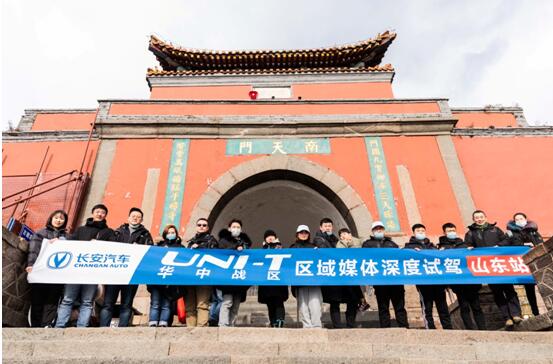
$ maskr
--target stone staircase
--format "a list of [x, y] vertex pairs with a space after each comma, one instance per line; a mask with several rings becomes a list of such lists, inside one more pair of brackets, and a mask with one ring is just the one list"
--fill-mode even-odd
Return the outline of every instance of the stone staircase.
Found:
[[253, 363], [258, 364], [297, 363], [461, 363], [553, 363], [553, 332], [539, 332], [541, 333], [456, 331], [405, 329], [355, 329], [343, 330], [309, 329], [239, 328], [186, 328], [182, 327], [164, 328], [135, 327], [131, 328], [45, 329], [28, 329], [6, 328], [2, 329], [3, 345], [3, 362], [12, 364], [33, 363], [71, 364], [78, 363], [227, 363], [238, 364]]

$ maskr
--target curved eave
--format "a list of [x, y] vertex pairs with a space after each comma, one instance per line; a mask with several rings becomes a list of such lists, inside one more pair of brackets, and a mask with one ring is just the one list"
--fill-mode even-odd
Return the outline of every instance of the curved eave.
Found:
[[164, 70], [173, 71], [179, 68], [186, 70], [217, 70], [240, 69], [272, 69], [354, 67], [360, 64], [367, 67], [377, 66], [381, 61], [388, 47], [396, 37], [396, 33], [390, 32], [385, 32], [372, 39], [353, 44], [326, 48], [291, 50], [265, 50], [243, 51], [221, 51], [190, 49], [174, 46], [154, 36], [150, 37], [149, 49], [156, 57]]

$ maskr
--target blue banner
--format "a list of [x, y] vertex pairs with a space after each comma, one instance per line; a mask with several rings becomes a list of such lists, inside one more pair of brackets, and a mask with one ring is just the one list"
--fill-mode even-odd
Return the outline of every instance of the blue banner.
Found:
[[132, 278], [131, 283], [149, 283], [175, 285], [182, 284], [197, 285], [370, 285], [423, 284], [515, 283], [520, 284], [534, 282], [529, 270], [520, 257], [529, 249], [525, 247], [509, 247], [510, 248], [460, 249], [441, 251], [418, 251], [402, 249], [306, 249], [250, 250], [239, 253], [235, 251], [217, 250], [165, 249], [151, 249], [147, 252]]
[[528, 247], [504, 247], [475, 249], [429, 250], [391, 249], [387, 248], [365, 249], [253, 249], [240, 252], [229, 250], [200, 250], [181, 248], [169, 248], [98, 241], [90, 242], [59, 240], [51, 243], [43, 243], [42, 249], [29, 277], [30, 283], [135, 284], [190, 285], [291, 285], [299, 286], [350, 285], [444, 284], [507, 283], [520, 284], [535, 283], [528, 267], [522, 262], [522, 255], [528, 251]]

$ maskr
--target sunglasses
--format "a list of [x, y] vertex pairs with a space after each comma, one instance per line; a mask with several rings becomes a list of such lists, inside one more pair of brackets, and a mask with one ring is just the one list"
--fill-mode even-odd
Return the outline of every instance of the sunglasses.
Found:
[[206, 227], [209, 225], [205, 224], [197, 224], [198, 227]]

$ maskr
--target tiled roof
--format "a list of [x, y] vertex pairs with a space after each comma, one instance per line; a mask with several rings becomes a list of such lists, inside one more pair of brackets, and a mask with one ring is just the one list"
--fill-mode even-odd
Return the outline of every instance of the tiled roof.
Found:
[[156, 57], [164, 71], [190, 70], [260, 70], [283, 69], [298, 69], [349, 68], [358, 66], [373, 67], [379, 65], [388, 47], [396, 37], [396, 33], [387, 31], [374, 38], [353, 44], [324, 48], [293, 50], [218, 51], [193, 49], [178, 47], [164, 41], [152, 35], [149, 44], [149, 49]]
[[194, 70], [172, 71], [155, 68], [148, 69], [147, 76], [152, 77], [177, 76], [192, 76], [215, 75], [251, 75], [282, 74], [318, 74], [355, 73], [378, 72], [393, 72], [394, 68], [390, 63], [382, 66], [366, 67], [359, 67], [355, 68], [351, 67], [339, 67], [317, 68], [297, 68], [275, 69], [246, 69], [204, 70]]

